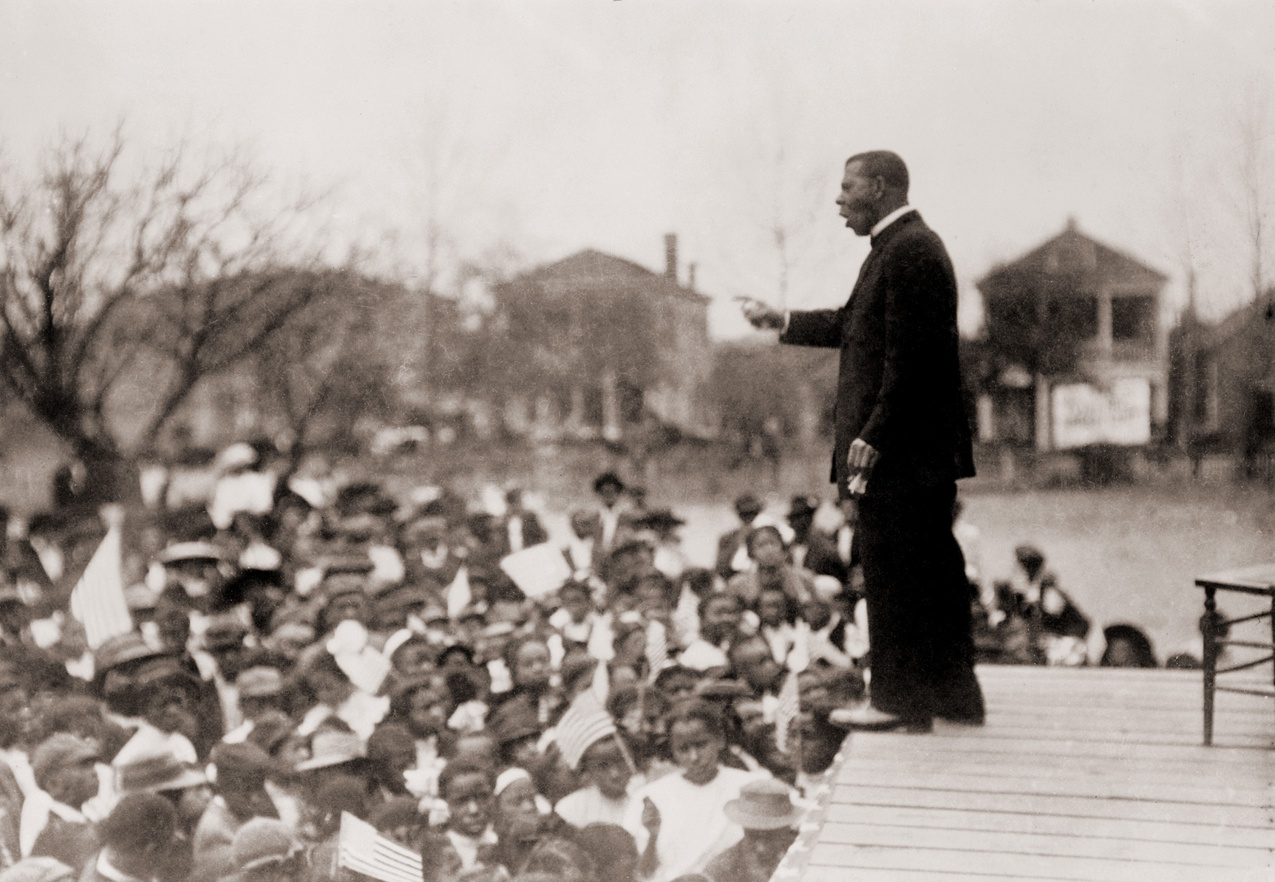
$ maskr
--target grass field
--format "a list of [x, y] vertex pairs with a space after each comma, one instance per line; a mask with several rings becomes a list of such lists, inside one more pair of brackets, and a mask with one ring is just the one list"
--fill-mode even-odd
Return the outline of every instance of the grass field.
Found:
[[[981, 531], [981, 568], [987, 579], [1009, 578], [1015, 545], [1030, 541], [1042, 550], [1061, 585], [1099, 628], [1122, 621], [1138, 625], [1149, 634], [1161, 659], [1191, 646], [1202, 609], [1202, 593], [1192, 585], [1195, 577], [1213, 571], [1275, 559], [1275, 499], [1267, 491], [1217, 484], [1202, 484], [1173, 489], [1126, 487], [1113, 489], [967, 493], [965, 519]], [[716, 504], [699, 503], [673, 506], [689, 523], [682, 531], [685, 549], [695, 563], [711, 564], [716, 535], [733, 525], [734, 516], [724, 499]], [[1232, 617], [1256, 608], [1253, 603], [1223, 597], [1222, 608]], [[768, 509], [778, 515], [786, 510], [786, 496], [771, 494]], [[1236, 636], [1260, 633], [1238, 629]], [[1259, 622], [1249, 628], [1268, 628]]]

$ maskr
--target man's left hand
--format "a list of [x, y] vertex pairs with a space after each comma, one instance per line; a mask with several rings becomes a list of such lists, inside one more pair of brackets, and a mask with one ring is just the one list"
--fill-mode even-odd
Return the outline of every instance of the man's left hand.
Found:
[[847, 455], [847, 465], [848, 473], [853, 476], [859, 473], [869, 473], [879, 457], [879, 452], [873, 447], [861, 438], [857, 438], [852, 442]]

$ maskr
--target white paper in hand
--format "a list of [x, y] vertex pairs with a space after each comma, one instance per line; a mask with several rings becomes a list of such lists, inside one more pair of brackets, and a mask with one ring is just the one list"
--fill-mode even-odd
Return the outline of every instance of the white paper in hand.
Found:
[[551, 543], [544, 543], [526, 548], [503, 558], [500, 563], [501, 568], [525, 595], [534, 599], [547, 595], [557, 590], [571, 578], [572, 571], [560, 549]]

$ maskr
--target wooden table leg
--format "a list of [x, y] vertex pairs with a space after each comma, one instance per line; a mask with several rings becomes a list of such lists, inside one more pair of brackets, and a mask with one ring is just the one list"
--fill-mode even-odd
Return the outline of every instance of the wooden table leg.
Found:
[[1212, 745], [1213, 731], [1215, 682], [1217, 660], [1216, 629], [1215, 625], [1216, 613], [1215, 587], [1205, 585], [1205, 611], [1202, 623], [1203, 651], [1203, 745], [1208, 746]]

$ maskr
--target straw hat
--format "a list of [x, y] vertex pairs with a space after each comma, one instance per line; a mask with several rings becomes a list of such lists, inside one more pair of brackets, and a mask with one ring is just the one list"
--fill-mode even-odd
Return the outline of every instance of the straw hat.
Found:
[[307, 771], [334, 766], [365, 758], [365, 750], [362, 742], [358, 735], [352, 732], [328, 729], [321, 729], [313, 735], [311, 746], [311, 757], [299, 763], [295, 767], [297, 771]]
[[124, 794], [143, 792], [153, 793], [172, 790], [181, 790], [210, 783], [205, 774], [196, 766], [182, 762], [172, 754], [164, 753], [143, 758], [121, 766], [117, 772], [119, 791]]
[[773, 830], [793, 826], [800, 818], [803, 812], [792, 803], [789, 788], [782, 782], [772, 779], [746, 783], [741, 789], [739, 797], [726, 803], [723, 811], [729, 819], [747, 830]]

